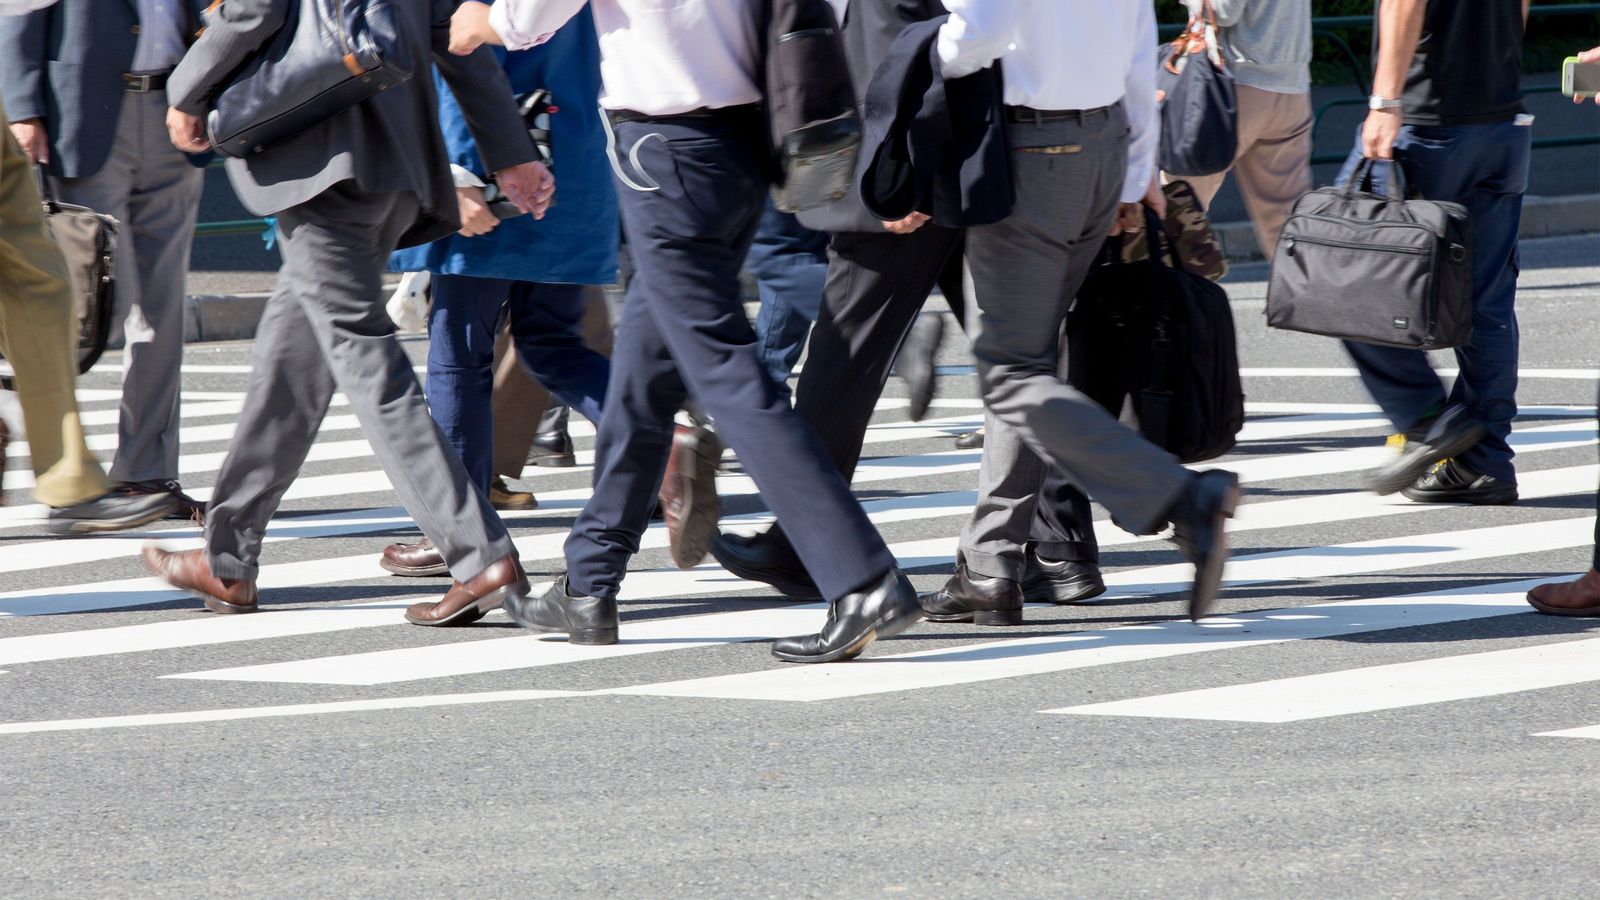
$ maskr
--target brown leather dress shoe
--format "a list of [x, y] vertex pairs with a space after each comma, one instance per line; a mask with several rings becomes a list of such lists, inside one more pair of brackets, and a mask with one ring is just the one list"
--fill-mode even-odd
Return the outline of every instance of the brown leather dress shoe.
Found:
[[522, 511], [536, 509], [538, 505], [535, 495], [531, 492], [512, 490], [501, 477], [497, 477], [492, 480], [489, 492], [489, 498], [493, 509], [507, 511]]
[[508, 595], [526, 599], [530, 591], [529, 583], [517, 557], [513, 555], [507, 555], [464, 583], [454, 582], [445, 596], [439, 601], [413, 604], [405, 613], [406, 620], [413, 624], [427, 626], [453, 626], [469, 624], [480, 619], [489, 612], [500, 607]]
[[172, 552], [163, 549], [153, 541], [145, 544], [142, 549], [143, 560], [152, 573], [174, 587], [185, 590], [202, 600], [207, 609], [219, 614], [251, 613], [257, 611], [257, 588], [253, 581], [217, 578], [211, 571], [203, 550]]
[[1527, 600], [1536, 610], [1549, 615], [1580, 617], [1600, 617], [1600, 570], [1592, 569], [1576, 581], [1540, 585], [1528, 593]]
[[659, 498], [664, 520], [667, 527], [672, 560], [679, 569], [692, 569], [703, 560], [717, 535], [721, 508], [714, 479], [725, 447], [715, 433], [702, 425], [689, 426], [677, 425], [675, 431], [667, 468]]
[[380, 567], [393, 574], [408, 577], [421, 577], [440, 576], [448, 574], [448, 567], [441, 554], [425, 536], [421, 541], [413, 543], [396, 543], [385, 548], [380, 559]]

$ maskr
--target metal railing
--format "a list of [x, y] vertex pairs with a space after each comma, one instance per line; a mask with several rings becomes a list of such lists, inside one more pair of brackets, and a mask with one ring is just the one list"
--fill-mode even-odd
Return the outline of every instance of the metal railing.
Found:
[[[1331, 42], [1348, 69], [1361, 96], [1331, 100], [1320, 105], [1314, 114], [1313, 137], [1325, 114], [1333, 108], [1366, 104], [1370, 89], [1369, 69], [1341, 32], [1351, 29], [1370, 29], [1373, 23], [1371, 15], [1319, 17], [1313, 20], [1313, 35]], [[263, 218], [199, 223], [196, 230], [196, 237], [209, 237], [262, 233], [268, 225]], [[1534, 6], [1530, 10], [1530, 18], [1584, 15], [1600, 15], [1600, 3]], [[1532, 144], [1535, 150], [1600, 144], [1600, 135], [1577, 135], [1536, 139]], [[1311, 159], [1312, 164], [1336, 163], [1345, 160], [1348, 151], [1315, 155]], [[1161, 25], [1160, 34], [1165, 40], [1174, 37], [1184, 28], [1182, 24]], [[1526, 94], [1555, 92], [1558, 88], [1554, 86], [1527, 88]], [[212, 167], [222, 166], [222, 159], [212, 161]]]

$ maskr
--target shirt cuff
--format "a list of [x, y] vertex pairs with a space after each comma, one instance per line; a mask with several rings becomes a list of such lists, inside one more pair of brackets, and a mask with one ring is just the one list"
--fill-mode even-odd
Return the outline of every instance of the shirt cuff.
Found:
[[511, 18], [509, 9], [510, 5], [506, 0], [499, 0], [491, 5], [489, 16], [489, 24], [499, 37], [506, 49], [515, 51], [531, 48], [549, 40], [553, 32], [540, 35], [528, 35], [517, 29]]
[[471, 187], [484, 188], [486, 184], [479, 176], [462, 166], [452, 163], [451, 171], [455, 188]]
[[941, 73], [945, 79], [956, 79], [970, 75], [982, 69], [986, 63], [978, 63], [969, 59], [963, 59], [961, 53], [962, 43], [958, 31], [957, 21], [952, 18], [946, 21], [940, 28], [936, 43], [936, 49], [941, 65]]
[[1120, 200], [1125, 203], [1131, 203], [1140, 202], [1144, 197], [1148, 189], [1154, 173], [1147, 173], [1142, 176], [1136, 176], [1130, 171], [1126, 177]]

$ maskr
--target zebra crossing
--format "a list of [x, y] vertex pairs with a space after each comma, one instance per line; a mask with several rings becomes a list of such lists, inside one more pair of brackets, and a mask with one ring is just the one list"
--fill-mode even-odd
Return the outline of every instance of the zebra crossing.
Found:
[[[1082, 717], [1246, 722], [1280, 726], [1600, 681], [1600, 647], [1574, 622], [1531, 645], [1457, 655], [1426, 645], [1428, 630], [1533, 615], [1521, 598], [1531, 586], [1571, 574], [1523, 564], [1530, 559], [1584, 560], [1593, 532], [1595, 413], [1593, 406], [1544, 402], [1525, 405], [1511, 440], [1519, 455], [1521, 504], [1501, 510], [1462, 510], [1375, 496], [1360, 489], [1361, 473], [1383, 458], [1384, 418], [1351, 387], [1346, 368], [1246, 368], [1247, 403], [1248, 422], [1236, 452], [1212, 464], [1238, 472], [1252, 494], [1233, 524], [1238, 546], [1225, 578], [1222, 613], [1197, 625], [1172, 615], [1190, 574], [1162, 537], [1128, 534], [1106, 519], [1096, 523], [1110, 589], [1100, 601], [1075, 608], [1034, 606], [1023, 629], [986, 630], [930, 625], [876, 646], [863, 662], [831, 666], [782, 666], [736, 648], [816, 628], [824, 605], [787, 602], [708, 563], [684, 572], [667, 565], [665, 530], [652, 525], [625, 586], [622, 643], [585, 648], [511, 629], [498, 613], [480, 627], [443, 631], [408, 627], [400, 616], [408, 603], [442, 593], [443, 581], [392, 579], [375, 566], [382, 545], [413, 529], [342, 398], [336, 398], [311, 457], [267, 535], [260, 580], [266, 614], [240, 617], [197, 615], [191, 599], [142, 573], [136, 554], [146, 538], [178, 548], [200, 546], [198, 529], [174, 522], [137, 534], [58, 540], [39, 535], [40, 508], [25, 503], [27, 441], [13, 442], [4, 484], [12, 504], [0, 510], [0, 727], [0, 735], [523, 703], [657, 697], [681, 702], [803, 705], [936, 692], [963, 685], [1050, 684], [1030, 710], [1063, 722]], [[905, 421], [903, 399], [884, 398], [853, 485], [899, 561], [928, 590], [949, 571], [960, 527], [972, 507], [980, 451], [950, 450], [948, 437], [981, 425], [981, 406], [963, 367], [944, 367], [945, 394], [922, 423]], [[1211, 686], [1148, 683], [1134, 696], [1092, 703], [1057, 690], [1069, 673], [1206, 654], [1275, 653], [1285, 659], [1313, 641], [1377, 633], [1418, 634], [1416, 659]], [[539, 509], [504, 514], [537, 588], [559, 570], [565, 526], [586, 499], [593, 428], [574, 421], [579, 467], [525, 470], [522, 480], [539, 497]], [[184, 396], [181, 471], [194, 496], [206, 498], [241, 408], [244, 365], [194, 363], [185, 374], [205, 385]], [[51, 717], [50, 694], [70, 667], [125, 666], [128, 688], [185, 703], [136, 713], [112, 690], [91, 716]], [[772, 520], [735, 460], [719, 480], [728, 531], [759, 529]], [[93, 373], [81, 396], [94, 450], [115, 450], [116, 392], [108, 375]], [[1594, 375], [1571, 369], [1529, 369], [1525, 378], [1564, 385], [1564, 397], [1590, 396]], [[1303, 401], [1274, 386], [1289, 378], [1341, 386]], [[1546, 735], [1600, 738], [1600, 724], [1576, 721]], [[578, 673], [604, 668], [604, 687], [574, 688]], [[1438, 572], [1449, 587], [1427, 587]]]

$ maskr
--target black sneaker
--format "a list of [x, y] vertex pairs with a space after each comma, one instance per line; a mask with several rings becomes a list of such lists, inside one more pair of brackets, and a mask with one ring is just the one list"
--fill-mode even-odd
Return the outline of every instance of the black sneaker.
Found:
[[177, 500], [168, 492], [133, 493], [121, 490], [111, 490], [106, 493], [70, 507], [54, 508], [48, 513], [46, 526], [49, 531], [56, 534], [82, 534], [125, 530], [148, 524], [168, 516], [176, 508]]
[[1385, 495], [1403, 491], [1423, 477], [1434, 466], [1469, 449], [1483, 438], [1485, 431], [1482, 425], [1473, 419], [1464, 407], [1454, 405], [1432, 422], [1426, 435], [1419, 440], [1408, 437], [1400, 446], [1400, 453], [1389, 463], [1374, 471], [1370, 476], [1369, 487], [1375, 493]]
[[1440, 463], [1410, 486], [1402, 491], [1402, 495], [1413, 501], [1428, 503], [1453, 503], [1477, 505], [1510, 505], [1518, 500], [1517, 485], [1486, 475], [1481, 475], [1457, 460], [1449, 459]]
[[165, 518], [192, 522], [196, 525], [204, 526], [206, 504], [191, 497], [184, 492], [179, 482], [172, 480], [154, 480], [139, 482], [120, 482], [114, 488], [115, 492], [132, 495], [167, 494], [174, 500], [173, 509]]

